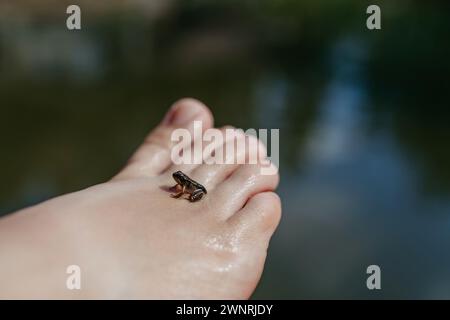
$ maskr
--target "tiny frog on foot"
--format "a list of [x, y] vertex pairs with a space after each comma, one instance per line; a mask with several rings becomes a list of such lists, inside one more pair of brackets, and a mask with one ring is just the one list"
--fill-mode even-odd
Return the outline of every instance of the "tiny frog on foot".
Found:
[[188, 177], [187, 175], [180, 171], [175, 171], [172, 176], [177, 183], [175, 186], [177, 188], [181, 187], [181, 191], [176, 194], [170, 195], [175, 198], [179, 198], [181, 196], [185, 193], [190, 194], [189, 201], [194, 202], [199, 200], [207, 193], [206, 188], [197, 182]]

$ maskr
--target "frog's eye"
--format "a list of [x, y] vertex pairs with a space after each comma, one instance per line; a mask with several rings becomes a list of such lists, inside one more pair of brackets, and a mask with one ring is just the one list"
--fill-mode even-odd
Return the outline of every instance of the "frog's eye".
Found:
[[177, 171], [172, 174], [173, 178], [180, 178], [182, 176], [180, 171]]

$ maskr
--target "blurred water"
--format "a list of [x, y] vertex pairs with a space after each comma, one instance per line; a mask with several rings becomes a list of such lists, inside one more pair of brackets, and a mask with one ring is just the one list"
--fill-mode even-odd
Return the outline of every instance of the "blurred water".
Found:
[[[426, 199], [420, 192], [417, 171], [402, 153], [393, 136], [388, 131], [367, 135], [364, 130], [367, 126], [364, 115], [367, 111], [367, 95], [364, 76], [359, 57], [351, 57], [354, 53], [363, 51], [354, 40], [337, 41], [332, 59], [332, 76], [319, 105], [319, 116], [306, 142], [302, 165], [302, 173], [292, 172], [283, 176], [280, 192], [283, 200], [284, 215], [281, 227], [272, 243], [267, 274], [256, 297], [271, 298], [270, 291], [279, 298], [369, 298], [374, 297], [407, 298], [450, 298], [450, 271], [449, 256], [441, 247], [450, 245], [448, 230], [450, 219], [450, 199]], [[383, 290], [379, 293], [369, 292], [365, 286], [365, 268], [372, 264], [380, 265], [383, 274]], [[448, 213], [437, 216], [432, 213]]]
[[[283, 2], [272, 1], [239, 7], [227, 2], [172, 1], [143, 12], [114, 11], [114, 7], [95, 7], [83, 33], [69, 33], [61, 29], [62, 20], [53, 15], [64, 6], [54, 4], [48, 16], [33, 15], [18, 3], [0, 11], [0, 143], [2, 147], [0, 195], [0, 215], [51, 197], [104, 181], [119, 169], [150, 128], [154, 126], [175, 99], [188, 95], [204, 100], [213, 109], [217, 125], [231, 124], [244, 128], [280, 128], [281, 182], [279, 190], [283, 203], [283, 219], [270, 247], [266, 269], [254, 298], [450, 298], [450, 255], [446, 253], [450, 240], [450, 173], [448, 83], [450, 50], [445, 29], [450, 23], [445, 3], [430, 5], [407, 0], [409, 6], [389, 3], [382, 33], [368, 33], [365, 29], [364, 5], [350, 1], [332, 5], [323, 1]], [[378, 264], [382, 271], [382, 291], [374, 292], [366, 289], [366, 266]]]

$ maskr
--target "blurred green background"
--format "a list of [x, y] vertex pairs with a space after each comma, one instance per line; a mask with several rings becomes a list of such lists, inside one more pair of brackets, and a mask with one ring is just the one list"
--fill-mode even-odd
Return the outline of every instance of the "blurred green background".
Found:
[[[279, 192], [283, 202], [283, 219], [272, 241], [264, 275], [253, 298], [450, 298], [450, 105], [450, 1], [326, 1], [322, 0], [238, 1], [187, 1], [163, 0], [95, 1], [17, 0], [0, 2], [0, 215], [60, 194], [76, 190], [107, 180], [117, 172], [150, 129], [157, 123], [171, 103], [180, 97], [191, 96], [204, 101], [214, 112], [217, 125], [231, 124], [243, 128], [280, 128], [281, 180]], [[66, 6], [77, 3], [82, 7], [82, 31], [66, 30]], [[382, 291], [369, 291], [366, 287], [366, 267], [372, 264], [380, 265], [382, 273]], [[369, 4], [379, 4], [382, 14], [382, 30], [371, 31], [366, 28], [366, 9]]]

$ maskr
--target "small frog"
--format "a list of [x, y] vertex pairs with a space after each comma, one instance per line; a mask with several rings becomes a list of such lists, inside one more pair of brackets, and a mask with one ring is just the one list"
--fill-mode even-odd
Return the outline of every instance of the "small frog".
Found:
[[206, 188], [197, 182], [188, 177], [187, 175], [180, 171], [175, 171], [172, 176], [177, 183], [174, 187], [179, 189], [180, 186], [183, 189], [179, 193], [170, 195], [177, 199], [185, 193], [190, 194], [189, 201], [194, 202], [200, 200], [207, 192]]

